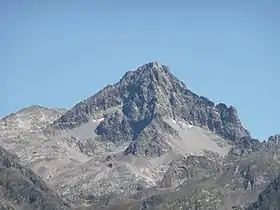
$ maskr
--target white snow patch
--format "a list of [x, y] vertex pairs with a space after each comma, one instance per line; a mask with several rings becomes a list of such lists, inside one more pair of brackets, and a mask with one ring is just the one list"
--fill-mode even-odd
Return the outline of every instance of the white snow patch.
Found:
[[103, 118], [99, 118], [101, 119], [94, 119], [91, 121], [96, 122], [101, 122], [105, 119]]
[[216, 115], [220, 115], [220, 113], [214, 110], [213, 113], [218, 114]]
[[192, 128], [194, 126], [192, 125], [187, 125], [188, 128]]

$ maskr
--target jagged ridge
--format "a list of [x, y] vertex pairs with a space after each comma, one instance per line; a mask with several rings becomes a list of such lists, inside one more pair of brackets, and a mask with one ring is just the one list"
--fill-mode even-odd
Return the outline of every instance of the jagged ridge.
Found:
[[[154, 118], [158, 114], [164, 117], [177, 118], [183, 119], [189, 123], [207, 128], [212, 131], [227, 139], [233, 140], [237, 140], [244, 136], [250, 136], [249, 132], [243, 127], [238, 117], [236, 109], [232, 106], [228, 107], [222, 103], [215, 105], [215, 103], [204, 97], [200, 97], [187, 89], [185, 84], [172, 75], [168, 67], [164, 65], [160, 65], [156, 61], [142, 66], [134, 71], [127, 72], [119, 82], [114, 85], [109, 85], [99, 92], [86, 100], [77, 104], [63, 116], [52, 124], [52, 128], [59, 129], [71, 129], [89, 121], [92, 119], [105, 117], [105, 121], [95, 130], [99, 134], [104, 133], [107, 125], [110, 125], [109, 121], [119, 123], [123, 126], [112, 130], [111, 126], [106, 133], [106, 137], [116, 135], [116, 139], [121, 139], [131, 140], [141, 132]], [[116, 130], [122, 133], [121, 138], [117, 134]], [[114, 141], [109, 137], [109, 141]]]

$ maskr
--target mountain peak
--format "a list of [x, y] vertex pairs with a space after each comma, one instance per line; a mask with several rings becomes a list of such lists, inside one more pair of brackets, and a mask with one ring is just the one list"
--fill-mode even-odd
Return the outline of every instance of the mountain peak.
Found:
[[[159, 64], [158, 62], [151, 62], [141, 66], [134, 71], [127, 72], [118, 83], [107, 87], [91, 97], [75, 106], [59, 119], [55, 121], [52, 127], [62, 129], [70, 129], [81, 125], [93, 119], [97, 119], [106, 118], [98, 128], [96, 133], [100, 134], [106, 132], [106, 138], [110, 137], [115, 138], [116, 133], [125, 133], [132, 136], [126, 139], [131, 139], [138, 135], [158, 114], [164, 118], [175, 119], [204, 128], [208, 129], [227, 139], [233, 140], [237, 140], [244, 136], [250, 136], [249, 132], [244, 129], [238, 117], [236, 109], [221, 103], [215, 106], [215, 103], [204, 97], [199, 96], [186, 88], [186, 85], [172, 74], [167, 66]], [[115, 128], [113, 136], [113, 129], [109, 128], [114, 120], [124, 127]]]
[[165, 65], [160, 64], [158, 61], [152, 61], [154, 62], [150, 62], [139, 67], [138, 70], [143, 70], [145, 71], [150, 70], [154, 70], [161, 71], [166, 73], [169, 72], [169, 68]]
[[128, 71], [122, 78], [120, 82], [126, 84], [124, 85], [133, 83], [137, 85], [142, 82], [143, 85], [143, 83], [147, 84], [151, 82], [160, 82], [158, 81], [163, 80], [173, 79], [175, 78], [171, 73], [169, 69], [166, 65], [162, 65], [158, 62], [154, 61], [143, 65], [137, 68], [136, 70], [132, 71]]
[[19, 128], [25, 130], [34, 130], [47, 126], [48, 124], [61, 117], [66, 111], [62, 109], [50, 109], [42, 106], [36, 105], [31, 105], [31, 106], [24, 108], [1, 119], [0, 120], [3, 124], [4, 125], [15, 129]]
[[151, 61], [153, 62], [149, 62], [147, 63], [142, 65], [140, 68], [146, 66], [151, 67], [156, 66], [154, 67], [159, 67], [162, 65], [157, 61]]
[[38, 110], [47, 110], [48, 108], [38, 105], [31, 105], [18, 111], [16, 112], [19, 113], [32, 112]]

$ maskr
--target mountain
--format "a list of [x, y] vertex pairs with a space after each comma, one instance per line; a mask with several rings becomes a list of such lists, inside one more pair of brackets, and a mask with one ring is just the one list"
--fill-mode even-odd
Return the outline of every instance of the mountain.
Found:
[[57, 195], [53, 191], [47, 187], [45, 183], [42, 179], [29, 169], [21, 166], [18, 162], [19, 162], [18, 158], [1, 147], [0, 148], [0, 209], [38, 209], [68, 209], [69, 207], [66, 203], [59, 199]]
[[[156, 61], [139, 67], [136, 71], [127, 72], [121, 80], [116, 85], [109, 85], [93, 96], [75, 106], [59, 119], [54, 122], [53, 126], [56, 128], [73, 128], [96, 118], [102, 118], [107, 114], [106, 120], [116, 120], [118, 113], [116, 110], [120, 110], [124, 116], [121, 120], [124, 125], [123, 131], [128, 135], [129, 139], [139, 135], [144, 128], [158, 115], [168, 118], [175, 119], [180, 119], [196, 126], [205, 127], [221, 136], [231, 140], [237, 140], [242, 137], [250, 135], [248, 131], [244, 129], [237, 115], [236, 109], [232, 106], [228, 107], [222, 103], [215, 105], [215, 103], [204, 97], [200, 97], [186, 88], [186, 85], [180, 81], [172, 74], [167, 66], [158, 64]], [[106, 129], [105, 121], [97, 128], [97, 133], [102, 133], [102, 129]], [[113, 132], [107, 134], [107, 140], [114, 141], [109, 135]]]
[[[184, 84], [171, 74], [169, 68], [154, 62], [139, 67], [136, 71], [127, 72], [121, 80], [114, 85], [108, 85], [104, 89], [93, 96], [76, 105], [60, 118], [56, 120], [50, 128], [49, 131], [55, 132], [59, 129], [65, 130], [73, 129], [89, 123], [95, 121], [101, 122], [96, 128], [95, 132], [102, 141], [112, 143], [116, 145], [130, 144], [124, 153], [139, 156], [143, 155], [153, 157], [160, 156], [170, 151], [173, 145], [167, 143], [166, 135], [161, 137], [161, 133], [167, 132], [168, 135], [180, 137], [196, 135], [201, 132], [194, 129], [194, 131], [186, 132], [181, 128], [194, 126], [208, 130], [227, 140], [237, 141], [244, 136], [250, 136], [249, 132], [243, 127], [239, 119], [235, 108], [221, 103], [216, 105], [211, 101], [204, 97], [200, 97], [194, 93], [188, 90]], [[220, 148], [212, 148], [217, 146], [209, 143], [210, 150], [214, 150], [221, 153]], [[87, 145], [87, 149], [91, 148], [92, 145]], [[199, 151], [205, 149], [198, 147]]]
[[32, 106], [10, 115], [0, 120], [0, 145], [19, 156], [20, 162], [25, 167], [29, 167], [46, 181], [48, 185], [64, 199], [71, 203], [72, 208], [83, 209], [222, 209], [244, 208], [248, 205], [257, 201], [259, 195], [278, 174], [280, 169], [280, 135], [271, 136], [267, 141], [262, 142], [252, 137], [242, 124], [235, 107], [220, 103], [215, 103], [203, 96], [199, 96], [187, 88], [185, 84], [173, 75], [168, 67], [155, 62], [151, 62], [125, 74], [116, 84], [107, 86], [99, 92], [79, 103], [69, 110], [51, 109], [38, 106]]

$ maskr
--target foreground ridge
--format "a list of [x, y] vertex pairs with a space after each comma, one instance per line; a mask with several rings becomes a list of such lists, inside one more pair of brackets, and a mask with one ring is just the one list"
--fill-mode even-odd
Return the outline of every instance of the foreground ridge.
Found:
[[3, 209], [64, 209], [68, 209], [69, 205], [62, 201], [51, 189], [47, 187], [44, 181], [31, 170], [20, 165], [16, 156], [11, 154], [1, 147], [0, 148], [0, 208]]

